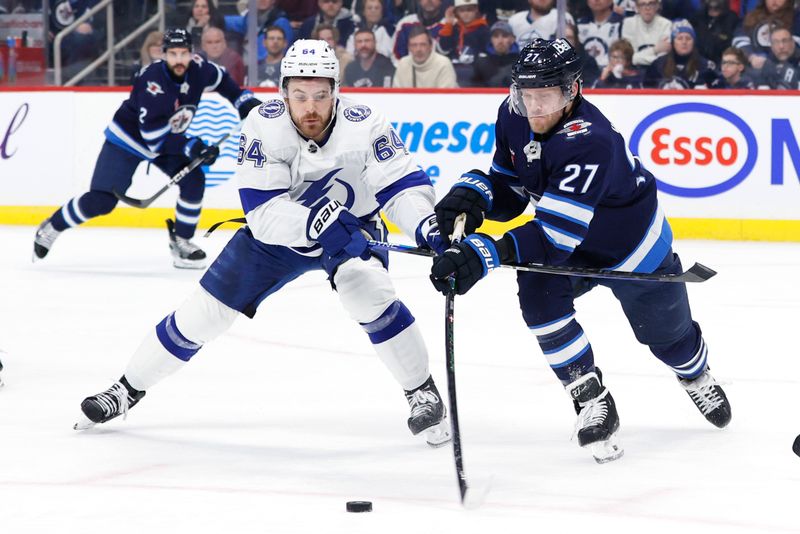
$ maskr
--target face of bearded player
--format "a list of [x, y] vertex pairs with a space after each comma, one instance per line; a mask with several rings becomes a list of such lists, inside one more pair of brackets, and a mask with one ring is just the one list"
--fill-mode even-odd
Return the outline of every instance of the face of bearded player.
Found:
[[325, 131], [330, 123], [334, 105], [333, 90], [331, 86], [331, 80], [327, 78], [295, 78], [288, 79], [284, 96], [292, 121], [303, 136], [317, 141], [321, 141]]

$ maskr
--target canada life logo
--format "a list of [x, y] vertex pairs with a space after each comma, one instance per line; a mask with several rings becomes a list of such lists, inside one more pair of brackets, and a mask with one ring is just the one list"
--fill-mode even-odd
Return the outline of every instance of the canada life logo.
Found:
[[756, 162], [758, 149], [756, 138], [751, 128], [737, 115], [721, 107], [703, 103], [682, 103], [664, 107], [650, 114], [637, 125], [630, 138], [630, 149], [656, 177], [659, 190], [665, 193], [685, 197], [706, 197], [720, 194], [733, 188], [745, 180], [752, 171]]

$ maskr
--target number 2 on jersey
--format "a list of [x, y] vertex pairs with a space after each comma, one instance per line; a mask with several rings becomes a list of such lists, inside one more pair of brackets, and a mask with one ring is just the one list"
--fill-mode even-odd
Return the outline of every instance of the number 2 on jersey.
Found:
[[576, 193], [576, 185], [569, 185], [573, 182], [581, 178], [584, 170], [588, 174], [585, 178], [583, 186], [580, 190], [580, 194], [583, 194], [587, 192], [591, 184], [598, 169], [599, 165], [593, 164], [588, 164], [583, 166], [575, 164], [570, 164], [565, 167], [565, 171], [569, 174], [559, 182], [559, 189], [566, 192], [572, 193]]

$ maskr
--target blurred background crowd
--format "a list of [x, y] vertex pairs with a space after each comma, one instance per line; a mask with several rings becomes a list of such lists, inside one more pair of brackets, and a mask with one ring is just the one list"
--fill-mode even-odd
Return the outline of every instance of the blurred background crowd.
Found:
[[[295, 39], [315, 38], [327, 41], [336, 51], [340, 61], [343, 86], [419, 88], [506, 87], [510, 82], [510, 69], [522, 47], [533, 38], [555, 38], [559, 24], [555, 0], [257, 0], [257, 42], [251, 45], [247, 40], [248, 2], [244, 0], [165, 0], [167, 26], [185, 27], [193, 33], [196, 52], [225, 67], [238, 83], [255, 86], [277, 86], [283, 53]], [[800, 89], [800, 7], [792, 0], [566, 0], [564, 35], [584, 57], [584, 87], [606, 88], [724, 89], [729, 88]], [[61, 62], [70, 73], [78, 72], [105, 51], [107, 20], [100, 9], [61, 41]], [[48, 12], [47, 44], [52, 68], [53, 37], [101, 0], [47, 0], [44, 8], [41, 0], [0, 0], [0, 23], [4, 14]], [[129, 84], [140, 68], [161, 57], [161, 34], [155, 30], [136, 39], [116, 56], [116, 82], [121, 85]], [[155, 0], [114, 0], [113, 30], [120, 36], [141, 25], [158, 8]], [[249, 54], [257, 54], [257, 80], [248, 80], [245, 67]], [[79, 83], [98, 83], [90, 75]]]

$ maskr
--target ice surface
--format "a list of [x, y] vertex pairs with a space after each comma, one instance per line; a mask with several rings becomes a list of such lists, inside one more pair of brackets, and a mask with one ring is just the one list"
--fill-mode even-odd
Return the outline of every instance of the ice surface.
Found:
[[[720, 271], [710, 282], [689, 286], [693, 311], [709, 343], [712, 374], [724, 382], [733, 407], [733, 422], [721, 432], [705, 421], [669, 371], [637, 343], [610, 291], [600, 288], [577, 300], [578, 315], [619, 407], [624, 457], [602, 466], [570, 439], [574, 422], [572, 406], [519, 316], [513, 272], [497, 271], [456, 302], [456, 360], [465, 470], [473, 487], [494, 478], [482, 508], [468, 512], [460, 508], [451, 448], [431, 449], [406, 430], [407, 405], [400, 389], [372, 352], [365, 334], [346, 316], [322, 274], [308, 274], [267, 300], [253, 321], [242, 317], [227, 334], [205, 347], [184, 370], [156, 386], [128, 416], [81, 434], [72, 430], [82, 398], [107, 388], [121, 373], [144, 333], [183, 301], [203, 273], [172, 269], [166, 231], [81, 228], [63, 234], [46, 261], [30, 264], [33, 227], [0, 227], [0, 349], [7, 351], [0, 400], [0, 533], [81, 532], [440, 533], [627, 532], [800, 532], [800, 461], [790, 447], [800, 429], [797, 333], [800, 304], [800, 244], [679, 242], [685, 266], [696, 260]], [[398, 292], [415, 315], [429, 345], [432, 370], [442, 392], [446, 391], [443, 330], [444, 299], [428, 286], [426, 258], [393, 255], [392, 270]], [[220, 230], [202, 244], [213, 257], [232, 234]], [[346, 514], [347, 500], [373, 501], [372, 514]]]

